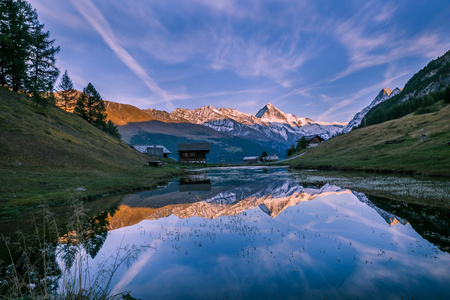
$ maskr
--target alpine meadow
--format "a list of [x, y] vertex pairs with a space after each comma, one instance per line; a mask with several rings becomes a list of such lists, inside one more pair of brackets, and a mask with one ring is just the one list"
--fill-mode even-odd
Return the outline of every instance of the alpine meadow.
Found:
[[0, 0], [0, 299], [446, 299], [450, 293], [450, 35], [450, 2], [442, 1], [281, 1], [188, 0], [184, 1]]

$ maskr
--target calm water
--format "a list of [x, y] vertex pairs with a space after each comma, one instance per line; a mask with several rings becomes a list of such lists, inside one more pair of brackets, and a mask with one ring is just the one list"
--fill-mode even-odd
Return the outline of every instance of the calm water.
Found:
[[57, 261], [64, 275], [59, 278], [59, 286], [82, 265], [90, 271], [84, 273], [86, 285], [97, 281], [101, 287], [107, 284], [102, 279], [112, 276], [109, 286], [113, 292], [129, 291], [133, 297], [143, 299], [217, 299], [262, 298], [343, 299], [448, 299], [450, 295], [450, 211], [378, 198], [328, 184], [314, 185], [298, 181], [304, 178], [281, 168], [231, 168], [197, 173], [192, 177], [174, 181], [167, 186], [156, 191], [144, 192], [126, 196], [114, 212], [102, 216], [100, 229], [92, 231], [92, 238], [81, 245], [68, 245], [64, 237], [56, 247]]

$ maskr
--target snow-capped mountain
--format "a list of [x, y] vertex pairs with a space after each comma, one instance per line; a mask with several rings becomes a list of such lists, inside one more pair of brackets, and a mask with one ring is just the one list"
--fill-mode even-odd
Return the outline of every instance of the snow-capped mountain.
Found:
[[163, 111], [151, 110], [144, 110], [155, 119], [167, 122], [185, 122], [203, 125], [211, 128], [217, 131], [229, 133], [236, 136], [247, 138], [261, 142], [261, 143], [283, 151], [303, 136], [308, 135], [319, 135], [326, 140], [343, 129], [346, 123], [329, 123], [315, 122], [307, 118], [299, 118], [294, 115], [284, 113], [270, 103], [268, 103], [254, 115], [240, 112], [235, 109], [229, 108], [217, 108], [210, 106], [204, 106], [200, 108], [191, 110], [179, 108], [169, 114]]
[[366, 107], [361, 111], [356, 114], [353, 118], [342, 131], [343, 133], [347, 133], [351, 131], [354, 127], [356, 127], [360, 125], [364, 117], [372, 108], [381, 103], [400, 93], [402, 89], [396, 88], [394, 90], [386, 89], [382, 89], [372, 102]]
[[299, 127], [304, 125], [308, 125], [310, 123], [315, 123], [311, 119], [307, 118], [299, 118], [294, 115], [285, 113], [281, 111], [274, 106], [268, 102], [262, 109], [261, 108], [255, 116], [260, 119], [264, 123], [281, 123], [288, 124], [292, 127], [296, 126]]

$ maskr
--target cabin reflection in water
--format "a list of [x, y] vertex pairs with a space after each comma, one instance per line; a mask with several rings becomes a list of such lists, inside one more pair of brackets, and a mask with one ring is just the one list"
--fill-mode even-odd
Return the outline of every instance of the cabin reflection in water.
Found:
[[180, 192], [203, 191], [211, 191], [211, 183], [210, 179], [206, 178], [206, 176], [188, 176], [190, 177], [186, 177], [180, 178], [179, 189]]

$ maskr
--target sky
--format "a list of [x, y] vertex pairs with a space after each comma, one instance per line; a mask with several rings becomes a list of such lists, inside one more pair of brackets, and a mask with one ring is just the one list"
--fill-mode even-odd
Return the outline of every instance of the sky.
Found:
[[62, 74], [66, 69], [76, 89], [81, 90], [91, 81], [103, 99], [132, 105], [142, 108], [154, 108], [170, 112], [179, 107], [192, 109], [207, 105], [219, 108], [234, 108], [242, 112], [254, 114], [268, 102], [285, 112], [323, 122], [346, 122], [371, 102], [382, 88], [402, 88], [410, 77], [432, 60], [450, 50], [450, 0], [348, 1], [332, 1], [274, 0], [270, 1], [210, 0], [28, 0], [37, 11], [39, 18], [61, 49], [57, 57], [57, 64]]

